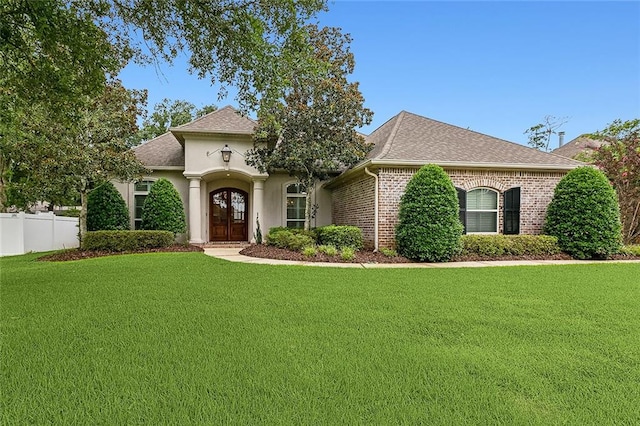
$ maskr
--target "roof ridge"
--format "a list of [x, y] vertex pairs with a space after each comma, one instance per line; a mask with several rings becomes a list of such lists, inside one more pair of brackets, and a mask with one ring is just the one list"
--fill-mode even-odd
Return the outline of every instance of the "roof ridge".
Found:
[[376, 158], [382, 158], [387, 155], [391, 148], [393, 144], [393, 140], [397, 133], [400, 125], [403, 120], [406, 111], [402, 110], [399, 114], [396, 115], [397, 119], [392, 130], [384, 144], [384, 146], [381, 152]]
[[143, 141], [139, 144], [131, 148], [132, 149], [134, 150], [147, 144], [151, 142], [168, 134], [172, 134], [171, 131], [167, 130], [167, 131], [150, 139]]

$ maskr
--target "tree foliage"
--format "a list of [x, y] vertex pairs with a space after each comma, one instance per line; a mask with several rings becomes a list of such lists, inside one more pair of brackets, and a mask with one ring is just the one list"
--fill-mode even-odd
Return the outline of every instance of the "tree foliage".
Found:
[[351, 39], [348, 35], [343, 35], [338, 28], [319, 28], [313, 24], [306, 27], [309, 47], [317, 62], [324, 64], [322, 73], [298, 68], [291, 69], [289, 77], [290, 85], [281, 101], [269, 108], [261, 111], [258, 127], [254, 136], [254, 148], [247, 153], [247, 163], [257, 168], [262, 172], [272, 172], [276, 170], [286, 170], [307, 188], [307, 199], [305, 228], [308, 229], [311, 210], [311, 194], [315, 183], [346, 167], [350, 167], [365, 158], [370, 147], [356, 129], [371, 122], [373, 113], [364, 106], [364, 99], [356, 82], [348, 82], [348, 76], [354, 71], [355, 61], [349, 47]]
[[87, 231], [110, 230], [126, 230], [130, 229], [130, 221], [129, 212], [125, 202], [121, 195], [111, 182], [105, 182], [92, 191], [88, 196], [87, 207]]
[[426, 165], [419, 170], [408, 183], [399, 205], [399, 223], [396, 230], [396, 242], [398, 253], [410, 259], [421, 261], [436, 262], [442, 262], [447, 261], [461, 250], [461, 237], [463, 233], [463, 226], [459, 219], [459, 206], [456, 190], [451, 180], [441, 167], [434, 165]]
[[617, 193], [623, 227], [623, 236], [625, 243], [639, 242], [640, 236], [640, 119], [626, 121], [616, 120], [605, 129], [588, 136], [606, 142], [594, 151], [590, 158], [605, 174], [612, 183]]
[[206, 105], [199, 109], [193, 103], [183, 100], [176, 100], [172, 101], [166, 98], [159, 103], [155, 104], [153, 112], [148, 116], [144, 120], [141, 127], [133, 140], [137, 143], [150, 140], [167, 132], [169, 128], [188, 123], [197, 118], [214, 111], [218, 108], [214, 105]]
[[552, 135], [558, 134], [558, 130], [565, 124], [568, 122], [568, 117], [557, 117], [550, 115], [544, 117], [542, 122], [533, 126], [525, 131], [524, 134], [528, 135], [528, 144], [532, 147], [539, 150], [547, 152], [550, 150], [550, 144]]
[[172, 183], [166, 179], [162, 178], [153, 184], [145, 201], [142, 213], [142, 224], [141, 226], [143, 230], [161, 230], [170, 231], [176, 234], [186, 232], [186, 222], [184, 208], [182, 201], [177, 191]]
[[561, 249], [577, 259], [604, 258], [618, 252], [621, 246], [621, 226], [618, 205], [615, 192], [604, 174], [595, 168], [589, 166], [575, 169], [569, 172], [558, 184], [555, 189], [553, 198], [548, 207], [544, 228], [545, 233], [558, 238], [558, 243]]

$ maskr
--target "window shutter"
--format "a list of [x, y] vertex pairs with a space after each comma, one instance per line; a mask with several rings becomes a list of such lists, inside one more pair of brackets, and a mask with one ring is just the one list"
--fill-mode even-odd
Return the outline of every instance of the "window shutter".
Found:
[[504, 193], [504, 235], [512, 235], [519, 234], [520, 230], [520, 187], [516, 187], [508, 190]]
[[464, 233], [466, 234], [466, 227], [467, 229], [466, 220], [466, 192], [464, 189], [456, 187], [459, 203], [459, 216], [460, 220], [463, 225], [464, 229]]

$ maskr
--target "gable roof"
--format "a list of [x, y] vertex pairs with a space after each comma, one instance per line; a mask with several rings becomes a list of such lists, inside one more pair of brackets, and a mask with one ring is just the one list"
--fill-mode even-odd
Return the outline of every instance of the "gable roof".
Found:
[[581, 152], [590, 151], [601, 146], [604, 142], [600, 140], [592, 139], [585, 135], [581, 135], [560, 147], [552, 151], [553, 154], [559, 155], [570, 158], [573, 158]]
[[185, 162], [184, 149], [175, 136], [171, 133], [167, 132], [138, 146], [134, 147], [133, 150], [136, 156], [145, 166], [168, 167], [180, 167], [184, 168]]
[[227, 106], [207, 114], [188, 123], [175, 127], [169, 129], [176, 137], [180, 143], [184, 143], [183, 134], [209, 134], [213, 133], [222, 134], [244, 134], [249, 135], [253, 134], [254, 129], [257, 124], [254, 120], [240, 114], [239, 111], [228, 105]]
[[482, 166], [496, 165], [533, 168], [572, 168], [583, 164], [565, 157], [539, 151], [532, 148], [434, 120], [404, 111], [402, 111], [377, 129], [366, 139], [375, 145], [367, 158], [373, 162], [391, 162], [396, 161], [400, 163], [408, 161], [446, 165], [460, 164]]

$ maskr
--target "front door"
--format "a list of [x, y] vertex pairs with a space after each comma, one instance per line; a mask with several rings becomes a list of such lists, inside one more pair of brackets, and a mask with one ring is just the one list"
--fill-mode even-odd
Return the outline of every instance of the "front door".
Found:
[[210, 195], [210, 222], [209, 237], [211, 241], [248, 241], [248, 223], [247, 219], [248, 205], [248, 197], [247, 193], [238, 189], [230, 188], [225, 188], [214, 191]]

